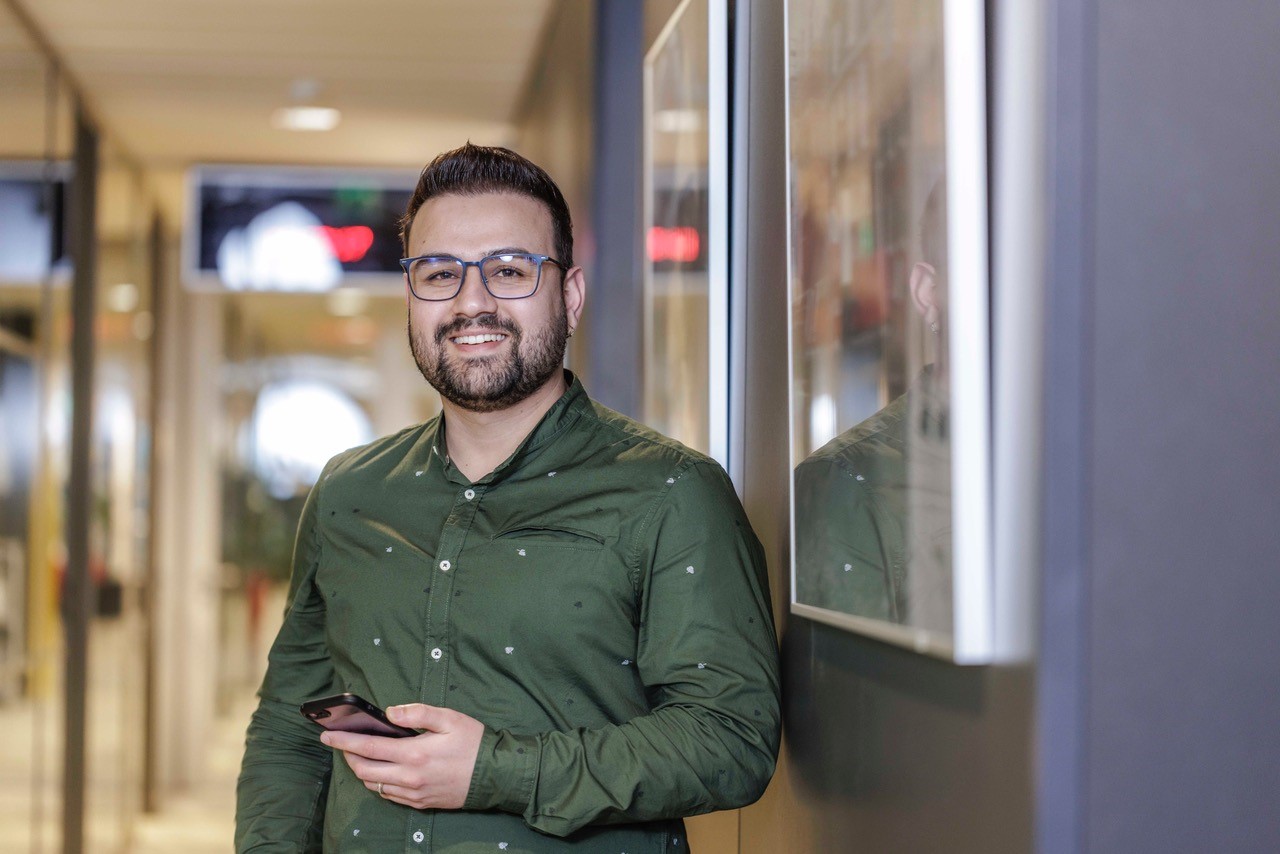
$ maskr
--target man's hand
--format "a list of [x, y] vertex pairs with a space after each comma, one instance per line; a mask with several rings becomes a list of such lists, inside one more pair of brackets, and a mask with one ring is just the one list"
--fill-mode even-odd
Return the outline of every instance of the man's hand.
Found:
[[462, 807], [468, 792], [484, 727], [479, 721], [455, 710], [418, 704], [388, 707], [387, 716], [393, 723], [426, 731], [415, 737], [395, 738], [334, 731], [321, 734], [322, 743], [342, 751], [349, 766], [372, 792], [382, 784], [381, 797], [415, 808], [457, 809]]

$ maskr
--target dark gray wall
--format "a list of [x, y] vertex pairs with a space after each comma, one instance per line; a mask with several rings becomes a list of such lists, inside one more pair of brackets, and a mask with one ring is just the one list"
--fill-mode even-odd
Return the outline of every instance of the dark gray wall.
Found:
[[1042, 851], [1280, 851], [1280, 617], [1280, 226], [1280, 97], [1280, 4], [1266, 2], [1170, 3], [1160, 0], [1095, 0], [1056, 4], [1058, 64], [1049, 328], [1046, 613], [1041, 715], [1046, 771], [1040, 787]]
[[787, 299], [785, 237], [784, 56], [782, 3], [739, 3], [737, 13], [750, 15], [749, 150], [734, 166], [750, 170], [747, 212], [746, 383], [744, 503], [768, 552], [783, 643], [787, 719], [783, 761], [765, 799], [742, 813], [742, 852], [1022, 852], [1032, 848], [1031, 734], [1033, 686], [1029, 668], [962, 668], [787, 615], [789, 461], [787, 445]]
[[641, 416], [642, 388], [640, 380], [643, 361], [640, 318], [643, 311], [642, 268], [642, 151], [643, 73], [645, 4], [596, 0], [596, 50], [594, 167], [593, 184], [594, 267], [586, 332], [591, 376], [590, 391], [600, 402], [633, 417]]

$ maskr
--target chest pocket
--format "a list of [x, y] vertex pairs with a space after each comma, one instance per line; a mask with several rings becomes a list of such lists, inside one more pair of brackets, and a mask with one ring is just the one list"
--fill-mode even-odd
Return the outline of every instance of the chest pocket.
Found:
[[462, 558], [455, 585], [463, 594], [453, 602], [455, 608], [483, 607], [488, 626], [505, 626], [528, 639], [544, 636], [548, 625], [581, 625], [583, 632], [599, 631], [597, 620], [606, 619], [630, 630], [636, 595], [622, 558], [600, 533], [561, 526], [520, 524], [499, 532]]
[[534, 526], [520, 526], [496, 534], [493, 538], [494, 542], [511, 541], [533, 544], [576, 549], [586, 551], [597, 551], [604, 546], [604, 538], [596, 534], [579, 529], [564, 527]]

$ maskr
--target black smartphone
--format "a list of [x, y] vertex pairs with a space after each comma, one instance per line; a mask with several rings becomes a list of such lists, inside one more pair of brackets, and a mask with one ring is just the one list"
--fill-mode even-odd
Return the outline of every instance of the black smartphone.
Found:
[[352, 693], [345, 693], [309, 701], [300, 706], [301, 714], [328, 729], [391, 737], [410, 737], [420, 735], [417, 731], [391, 723], [380, 708]]

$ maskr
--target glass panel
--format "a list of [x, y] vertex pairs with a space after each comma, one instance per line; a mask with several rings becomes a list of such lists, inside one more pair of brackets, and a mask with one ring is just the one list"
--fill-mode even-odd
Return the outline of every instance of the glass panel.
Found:
[[0, 6], [0, 171], [0, 729], [9, 734], [0, 764], [0, 851], [54, 850], [60, 846], [62, 747], [62, 650], [58, 595], [64, 551], [61, 525], [67, 460], [67, 410], [68, 310], [65, 265], [55, 265], [64, 247], [63, 217], [71, 125], [67, 98], [49, 73], [47, 63], [7, 6]]
[[142, 602], [148, 549], [149, 340], [153, 332], [148, 244], [150, 212], [138, 170], [107, 139], [101, 143], [97, 203], [96, 361], [92, 456], [93, 512], [90, 523], [90, 573], [96, 601], [89, 637], [86, 791], [85, 849], [89, 850], [123, 850], [141, 805], [145, 709], [145, 639]]
[[222, 317], [221, 366], [220, 434], [225, 442], [221, 460], [222, 524], [222, 566], [217, 699], [219, 711], [247, 715], [254, 706], [246, 701], [258, 687], [265, 669], [267, 648], [277, 629], [289, 575], [293, 541], [302, 505], [323, 464], [335, 453], [428, 419], [438, 411], [438, 397], [418, 373], [405, 338], [405, 296], [344, 287], [326, 294], [241, 293], [220, 295]]
[[697, 0], [683, 5], [656, 43], [646, 62], [646, 219], [644, 420], [657, 430], [704, 452], [711, 452], [710, 294], [711, 282], [709, 136], [710, 122], [708, 2]]
[[942, 0], [908, 2], [792, 0], [789, 7], [792, 363], [792, 449], [795, 478], [795, 603], [856, 619], [851, 625], [864, 629], [873, 621], [907, 628], [893, 638], [946, 648], [953, 632], [951, 468], [946, 175]]

